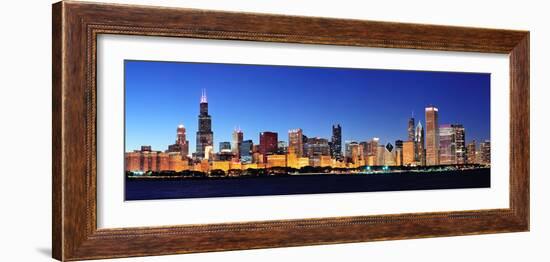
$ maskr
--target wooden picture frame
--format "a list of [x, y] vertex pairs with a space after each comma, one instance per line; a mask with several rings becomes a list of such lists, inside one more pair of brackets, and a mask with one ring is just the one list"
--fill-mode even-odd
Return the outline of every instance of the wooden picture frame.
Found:
[[[215, 251], [401, 239], [529, 231], [529, 31], [520, 31], [337, 19], [210, 11], [189, 9], [105, 4], [64, 1], [53, 5], [53, 36], [52, 57], [53, 69], [52, 116], [53, 230], [52, 237], [53, 257], [62, 261]], [[140, 35], [314, 44], [493, 53], [509, 54], [510, 61], [510, 208], [503, 209], [324, 218], [235, 223], [188, 225], [138, 228], [97, 229], [96, 170], [96, 43], [98, 34]]]

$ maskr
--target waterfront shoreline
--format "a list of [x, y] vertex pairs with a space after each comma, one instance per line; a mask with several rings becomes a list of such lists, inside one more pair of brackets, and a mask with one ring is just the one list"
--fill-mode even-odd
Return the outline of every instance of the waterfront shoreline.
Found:
[[194, 198], [253, 196], [309, 194], [366, 192], [445, 189], [470, 188], [486, 188], [491, 187], [490, 168], [475, 169], [458, 171], [420, 172], [361, 174], [328, 174], [294, 175], [249, 176], [233, 177], [177, 177], [157, 178], [143, 177], [126, 179], [126, 200], [140, 200]]

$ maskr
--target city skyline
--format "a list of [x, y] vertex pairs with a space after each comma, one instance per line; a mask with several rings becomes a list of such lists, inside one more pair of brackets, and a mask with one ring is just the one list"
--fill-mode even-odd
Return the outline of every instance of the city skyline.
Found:
[[[300, 128], [307, 137], [331, 138], [333, 125], [338, 124], [342, 125], [342, 147], [346, 141], [368, 141], [375, 137], [380, 138], [381, 144], [393, 143], [397, 140], [407, 140], [408, 134], [407, 123], [413, 110], [416, 124], [420, 121], [425, 125], [424, 110], [428, 104], [437, 104], [441, 112], [438, 124], [463, 124], [466, 130], [466, 144], [473, 140], [482, 141], [490, 138], [489, 117], [490, 78], [488, 74], [384, 70], [244, 65], [132, 61], [125, 61], [126, 115], [126, 151], [131, 151], [143, 145], [149, 145], [156, 150], [164, 150], [176, 140], [175, 130], [182, 123], [185, 127], [189, 144], [189, 154], [194, 153], [196, 146], [194, 134], [198, 131], [199, 102], [208, 97], [209, 113], [212, 118], [213, 150], [218, 153], [219, 142], [231, 142], [233, 130], [237, 128], [243, 131], [245, 140], [252, 140], [255, 145], [259, 143], [260, 133], [268, 131], [279, 133], [278, 140], [288, 142], [288, 130]], [[453, 107], [459, 99], [461, 107]], [[447, 113], [458, 118], [453, 120]], [[426, 97], [432, 99], [426, 104]], [[442, 104], [450, 106], [447, 110]]]

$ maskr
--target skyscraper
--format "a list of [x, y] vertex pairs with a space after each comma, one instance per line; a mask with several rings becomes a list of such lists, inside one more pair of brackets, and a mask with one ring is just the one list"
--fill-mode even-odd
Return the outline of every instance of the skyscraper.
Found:
[[213, 133], [211, 127], [211, 117], [208, 113], [208, 104], [207, 100], [206, 91], [203, 89], [200, 101], [200, 113], [198, 117], [198, 129], [196, 137], [196, 157], [201, 158], [205, 158], [205, 150], [207, 146], [213, 147]]
[[412, 141], [405, 141], [403, 144], [403, 159], [402, 164], [406, 166], [411, 166], [415, 165], [416, 161], [415, 160], [415, 155], [414, 142]]
[[177, 134], [175, 144], [169, 145], [168, 148], [167, 152], [178, 152], [181, 154], [182, 158], [187, 156], [189, 151], [189, 142], [186, 138], [186, 131], [185, 127], [181, 124], [177, 126]]
[[474, 140], [468, 144], [467, 147], [467, 163], [470, 164], [475, 164], [477, 163], [476, 152], [476, 140]]
[[244, 140], [240, 145], [240, 150], [239, 148], [240, 155], [240, 159], [242, 163], [252, 163], [252, 157], [253, 145], [253, 141], [251, 140]]
[[414, 151], [415, 155], [414, 158], [418, 165], [426, 165], [426, 156], [424, 142], [425, 133], [424, 135], [424, 129], [420, 121], [419, 121], [416, 127], [415, 132], [414, 147], [415, 147]]
[[414, 141], [415, 135], [415, 130], [414, 125], [415, 121], [414, 117], [410, 117], [408, 123], [408, 141]]
[[360, 150], [359, 143], [355, 142], [356, 141], [351, 141], [350, 143], [346, 142], [346, 151], [347, 157], [349, 162], [356, 164], [358, 164], [358, 163], [360, 159]]
[[305, 147], [305, 152], [304, 152], [306, 156], [311, 158], [315, 156], [328, 156], [330, 155], [330, 151], [327, 139], [315, 137], [316, 138], [308, 138], [308, 140]]
[[398, 148], [402, 149], [403, 147], [403, 141], [401, 140], [396, 140], [395, 143], [395, 148], [398, 149]]
[[439, 137], [438, 114], [438, 109], [434, 106], [429, 106], [425, 108], [426, 130], [426, 165], [439, 165]]
[[277, 154], [287, 154], [288, 150], [288, 146], [286, 142], [284, 141], [278, 141], [278, 145]]
[[480, 163], [485, 164], [490, 164], [491, 162], [491, 145], [489, 140], [485, 140], [484, 142], [480, 143]]
[[332, 125], [332, 135], [330, 144], [331, 146], [331, 157], [337, 159], [341, 159], [342, 157], [342, 138], [341, 127], [338, 123], [337, 125]]
[[368, 161], [370, 165], [377, 165], [378, 159], [378, 150], [379, 138], [375, 137], [370, 141], [370, 150], [367, 157], [370, 160]]
[[455, 137], [454, 128], [449, 124], [444, 124], [439, 127], [439, 138], [440, 142], [439, 150], [440, 164], [447, 165], [456, 164], [456, 150]]
[[377, 155], [376, 157], [377, 163], [376, 165], [382, 166], [380, 165], [385, 165], [385, 155], [386, 147], [383, 145], [378, 145], [377, 150]]
[[299, 129], [293, 129], [288, 131], [288, 142], [289, 140], [288, 147], [290, 151], [291, 147], [294, 153], [297, 157], [301, 157], [303, 156], [304, 144], [303, 134], [302, 129], [298, 128]]
[[259, 150], [262, 155], [263, 155], [264, 163], [267, 162], [267, 155], [275, 154], [278, 148], [278, 135], [276, 132], [272, 132], [265, 131], [260, 133], [259, 143], [260, 141]]
[[240, 153], [239, 152], [241, 143], [243, 142], [243, 133], [241, 129], [239, 128], [235, 128], [232, 134], [232, 138], [231, 147], [232, 152], [238, 159], [240, 155]]
[[363, 159], [368, 160], [369, 152], [371, 152], [371, 143], [368, 141], [364, 141], [359, 143], [360, 145], [361, 151], [361, 155]]
[[453, 124], [452, 126], [454, 130], [456, 150], [455, 149], [456, 155], [456, 163], [459, 164], [465, 164], [466, 162], [466, 153], [465, 134], [465, 130], [462, 124]]
[[352, 145], [359, 144], [355, 141], [351, 140], [346, 140], [345, 143], [344, 156], [347, 158], [351, 158], [352, 154], [352, 153], [351, 149]]
[[403, 164], [403, 141], [401, 140], [396, 140], [395, 143], [395, 150], [394, 148], [395, 156], [395, 162], [397, 166], [402, 166]]

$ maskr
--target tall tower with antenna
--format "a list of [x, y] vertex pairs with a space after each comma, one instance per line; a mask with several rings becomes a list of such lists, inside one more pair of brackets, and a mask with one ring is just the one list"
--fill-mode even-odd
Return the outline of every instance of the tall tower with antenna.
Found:
[[208, 103], [207, 98], [206, 91], [207, 90], [203, 89], [201, 94], [200, 103], [200, 112], [198, 118], [198, 130], [196, 136], [196, 157], [201, 158], [205, 158], [205, 148], [208, 146], [213, 146], [214, 141], [213, 140], [213, 133], [211, 127], [211, 117], [208, 113]]

